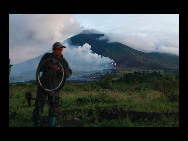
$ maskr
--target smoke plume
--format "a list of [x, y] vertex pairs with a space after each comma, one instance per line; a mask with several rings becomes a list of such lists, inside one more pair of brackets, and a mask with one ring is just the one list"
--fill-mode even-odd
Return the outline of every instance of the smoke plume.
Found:
[[68, 45], [67, 47], [63, 52], [63, 56], [66, 58], [69, 63], [69, 64], [73, 71], [83, 71], [87, 72], [94, 71], [92, 72], [97, 71], [105, 69], [109, 69], [109, 65], [115, 60], [113, 60], [107, 57], [104, 57], [95, 53], [92, 53], [91, 47], [92, 46], [87, 43], [86, 43], [82, 46], [75, 47]]

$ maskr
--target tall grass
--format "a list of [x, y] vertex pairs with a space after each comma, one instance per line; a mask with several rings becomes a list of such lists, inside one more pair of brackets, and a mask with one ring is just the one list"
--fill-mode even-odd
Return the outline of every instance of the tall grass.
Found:
[[[115, 126], [132, 127], [169, 126], [167, 127], [179, 126], [179, 86], [175, 88], [168, 91], [164, 91], [165, 87], [163, 85], [172, 82], [165, 78], [160, 80], [156, 80], [151, 83], [143, 82], [144, 83], [136, 82], [128, 84], [116, 81], [115, 83], [110, 77], [110, 82], [107, 82], [109, 78], [104, 78], [100, 80], [95, 82], [85, 83], [75, 83], [67, 82], [64, 87], [60, 91], [60, 96], [63, 101], [61, 107], [64, 112], [64, 118], [68, 120], [73, 119], [78, 119], [83, 122], [86, 127], [111, 127]], [[36, 95], [37, 86], [36, 83], [25, 83], [21, 84], [9, 84], [9, 127], [32, 127], [32, 112], [34, 108], [34, 101], [31, 102], [32, 106], [30, 107], [27, 106], [27, 101], [24, 95], [26, 92], [30, 92], [34, 98]], [[48, 115], [48, 107], [49, 106], [45, 105], [43, 115]], [[60, 116], [57, 120], [62, 120]], [[108, 84], [106, 88], [104, 84]], [[173, 83], [170, 87], [174, 87]], [[175, 79], [172, 77], [173, 81]]]

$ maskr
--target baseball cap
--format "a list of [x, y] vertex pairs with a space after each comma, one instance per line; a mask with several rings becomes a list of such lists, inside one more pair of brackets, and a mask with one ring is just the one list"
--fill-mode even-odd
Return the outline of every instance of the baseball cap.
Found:
[[63, 43], [57, 42], [55, 42], [52, 47], [52, 49], [64, 47], [62, 48], [67, 48], [61, 44]]

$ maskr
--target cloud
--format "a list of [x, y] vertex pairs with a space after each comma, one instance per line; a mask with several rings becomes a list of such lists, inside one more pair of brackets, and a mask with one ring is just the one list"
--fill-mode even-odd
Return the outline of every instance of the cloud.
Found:
[[11, 58], [11, 63], [13, 64], [25, 61], [26, 60], [36, 57], [42, 54], [51, 48], [54, 42], [60, 41], [61, 42], [67, 38], [76, 34], [82, 31], [85, 28], [82, 26], [80, 26], [80, 23], [74, 19], [73, 15], [69, 14], [25, 14], [21, 15], [9, 15], [9, 58]]
[[155, 49], [155, 45], [160, 41], [154, 38], [149, 38], [145, 36], [129, 34], [123, 33], [125, 34], [119, 33], [114, 33], [110, 34], [110, 33], [108, 34], [107, 35], [109, 42], [119, 42], [135, 49], [141, 51], [146, 52], [150, 52]]
[[122, 33], [107, 33], [106, 35], [98, 39], [103, 40], [107, 40], [108, 38], [108, 42], [119, 42], [132, 48], [136, 49], [136, 50], [148, 53], [152, 52], [169, 53], [179, 56], [179, 38], [177, 38], [173, 36], [169, 36], [165, 38], [149, 37], [145, 35], [140, 34]]
[[164, 53], [168, 53], [173, 54], [179, 56], [179, 48], [171, 47], [167, 47], [163, 45], [162, 45], [156, 49], [156, 52]]

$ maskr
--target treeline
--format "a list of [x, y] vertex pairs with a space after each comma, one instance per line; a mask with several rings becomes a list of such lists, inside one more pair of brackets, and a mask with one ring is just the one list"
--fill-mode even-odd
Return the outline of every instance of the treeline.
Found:
[[179, 86], [179, 75], [175, 75], [174, 73], [163, 73], [155, 71], [153, 72], [148, 72], [142, 71], [144, 72], [137, 71], [139, 72], [129, 73], [125, 73], [124, 75], [117, 79], [113, 79], [118, 77], [116, 76], [118, 75], [111, 73], [107, 72], [105, 75], [101, 75], [100, 77], [99, 84], [102, 83], [108, 82], [114, 84], [127, 84], [144, 83], [156, 83], [160, 81], [160, 82], [165, 81], [171, 81], [171, 83], [173, 83], [178, 84], [178, 88]]
[[155, 71], [150, 73], [147, 71], [148, 72], [143, 71], [142, 74], [139, 70], [139, 72], [129, 73], [123, 75], [120, 79], [116, 80], [116, 82], [119, 82], [129, 84], [137, 82], [140, 83], [150, 83], [156, 80], [162, 80], [163, 78], [163, 76], [160, 71], [158, 72]]
[[[179, 99], [179, 75], [175, 75], [174, 73], [170, 73], [152, 72], [141, 72], [127, 73], [123, 75], [119, 79], [118, 76], [115, 74], [107, 72], [105, 75], [101, 75], [99, 80], [94, 81], [92, 82], [81, 84], [77, 83], [67, 82], [63, 88], [62, 87], [62, 91], [70, 92], [87, 91], [89, 92], [94, 91], [99, 92], [107, 90], [112, 91], [129, 93], [131, 94], [135, 92], [140, 92], [144, 94], [146, 90], [147, 91], [154, 90], [158, 91], [162, 93], [164, 97], [164, 99], [168, 99], [169, 102], [177, 102]], [[33, 84], [37, 85], [36, 81], [33, 82]]]
[[117, 75], [116, 74], [108, 73], [102, 76], [102, 74], [100, 80], [95, 82], [97, 86], [103, 89], [107, 89], [121, 91], [141, 91], [156, 90], [163, 93], [166, 98], [171, 102], [176, 101], [179, 99], [179, 75], [175, 75], [174, 73], [161, 73], [160, 71], [158, 72], [148, 72], [142, 71], [144, 72], [137, 72], [124, 74], [123, 76], [117, 79]]

